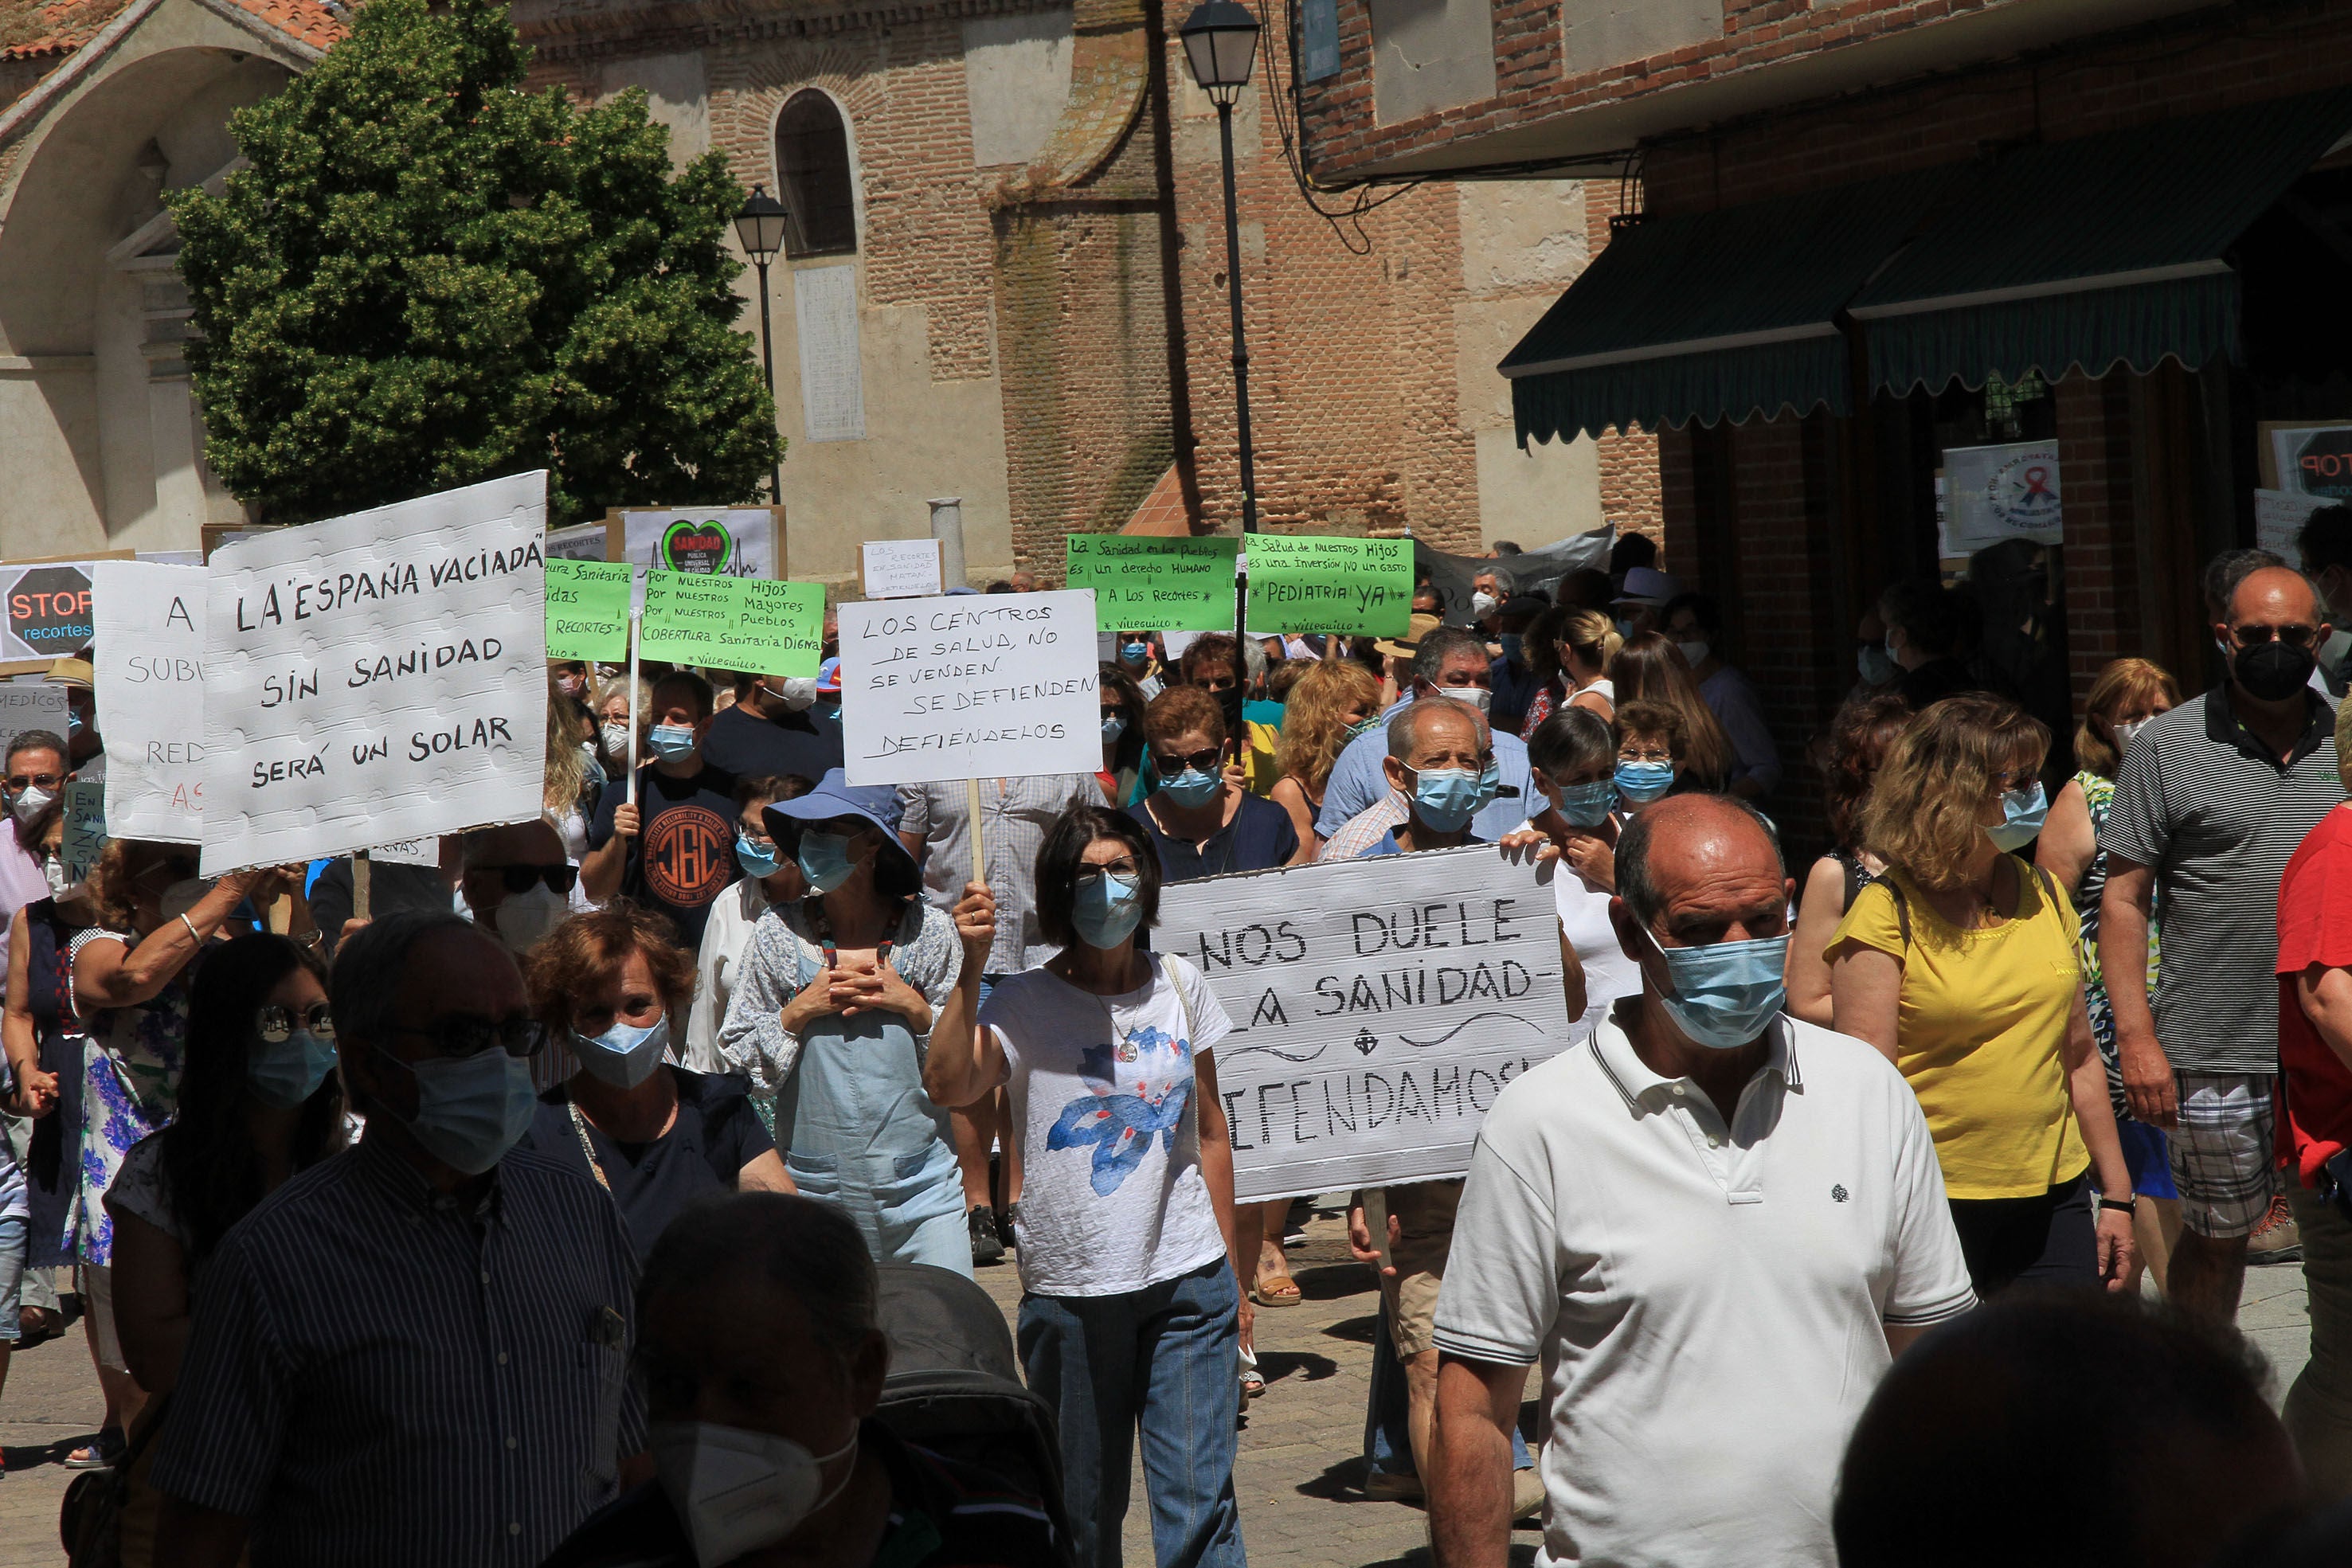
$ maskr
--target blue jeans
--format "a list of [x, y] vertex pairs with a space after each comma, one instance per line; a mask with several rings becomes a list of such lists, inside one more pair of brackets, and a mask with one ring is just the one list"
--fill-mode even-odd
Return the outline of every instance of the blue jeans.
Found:
[[[1368, 1472], [1393, 1475], [1416, 1475], [1417, 1469], [1410, 1447], [1409, 1396], [1405, 1368], [1395, 1352], [1388, 1331], [1386, 1312], [1376, 1313], [1362, 1450]], [[1515, 1470], [1532, 1469], [1533, 1460], [1515, 1421], [1511, 1430], [1512, 1464]]]
[[0, 1343], [13, 1343], [20, 1339], [19, 1312], [22, 1282], [27, 1258], [28, 1222], [24, 1216], [0, 1218]]
[[1139, 1430], [1158, 1568], [1245, 1568], [1233, 1478], [1238, 1420], [1238, 1290], [1227, 1261], [1220, 1259], [1190, 1273], [1139, 1291], [1099, 1297], [1024, 1295], [1018, 1315], [1019, 1348], [1028, 1385], [1055, 1409], [1059, 1427], [1066, 1505], [1077, 1568], [1119, 1568], [1135, 1438]]

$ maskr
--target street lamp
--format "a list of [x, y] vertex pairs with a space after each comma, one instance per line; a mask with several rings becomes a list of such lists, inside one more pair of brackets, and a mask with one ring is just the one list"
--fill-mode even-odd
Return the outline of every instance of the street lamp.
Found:
[[[766, 193], [762, 185], [755, 185], [747, 202], [733, 220], [740, 244], [757, 269], [761, 315], [763, 379], [773, 406], [774, 393], [768, 277], [769, 264], [783, 246], [789, 213], [782, 204]], [[772, 502], [781, 504], [781, 462], [772, 465]]]
[[[1232, 115], [1234, 101], [1250, 78], [1261, 26], [1238, 0], [1202, 0], [1179, 29], [1192, 78], [1215, 104], [1220, 120], [1234, 378], [1235, 389], [1239, 466], [1244, 537], [1258, 530], [1254, 476], [1254, 451], [1247, 386], [1247, 361], [1241, 288], [1241, 259]], [[1245, 594], [1237, 583], [1235, 619], [1235, 720], [1248, 680], [1243, 650], [1247, 639]], [[1244, 733], [1237, 722], [1228, 727], [1236, 737]]]

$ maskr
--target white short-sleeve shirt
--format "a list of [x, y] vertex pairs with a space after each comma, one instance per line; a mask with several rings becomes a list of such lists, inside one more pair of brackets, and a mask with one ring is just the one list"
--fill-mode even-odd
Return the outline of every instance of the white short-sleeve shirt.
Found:
[[1671, 1565], [1690, 1568], [1834, 1563], [1830, 1518], [1833, 1478], [1847, 1437], [1890, 1359], [1884, 1325], [1920, 1326], [1965, 1313], [1975, 1302], [1926, 1121], [1901, 1074], [1867, 1043], [1783, 1016], [1773, 1031], [1767, 1065], [1747, 1084], [1728, 1125], [1692, 1079], [1664, 1080], [1643, 1064], [1616, 1021], [1512, 1082], [1486, 1117], [1460, 1207], [1435, 1321], [1435, 1342], [1445, 1353], [1496, 1364], [1543, 1363], [1549, 1427], [1540, 1465], [1548, 1499], [1541, 1564]]

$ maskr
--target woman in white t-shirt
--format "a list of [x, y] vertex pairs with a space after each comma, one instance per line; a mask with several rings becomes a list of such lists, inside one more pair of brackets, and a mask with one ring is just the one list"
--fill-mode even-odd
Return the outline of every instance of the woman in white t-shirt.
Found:
[[1247, 1307], [1234, 1245], [1233, 1153], [1212, 1052], [1232, 1024], [1195, 967], [1179, 957], [1139, 951], [1135, 934], [1155, 919], [1162, 873], [1149, 834], [1131, 817], [1082, 801], [1067, 808], [1046, 832], [1035, 870], [1036, 916], [1043, 936], [1064, 949], [1046, 965], [1003, 979], [981, 1007], [978, 979], [995, 930], [994, 901], [983, 883], [969, 883], [954, 913], [965, 962], [932, 1033], [925, 1084], [937, 1103], [964, 1105], [1007, 1087], [1025, 1176], [1016, 1240], [1024, 1292], [1017, 1333], [1026, 1379], [1058, 1415], [1068, 1511], [1079, 1568], [1117, 1562], [1139, 1424], [1158, 1568], [1244, 1568], [1232, 1478], [1238, 1399], [1237, 1353]]
[[1569, 830], [1549, 841], [1529, 822], [1501, 841], [1507, 851], [1543, 845], [1539, 858], [1549, 862], [1559, 924], [1570, 1013], [1576, 1018], [1575, 1038], [1581, 1039], [1606, 1015], [1614, 999], [1642, 991], [1640, 966], [1623, 954], [1609, 918], [1608, 907], [1614, 890], [1614, 849], [1623, 820], [1612, 811], [1616, 799], [1616, 744], [1612, 727], [1589, 710], [1573, 706], [1558, 709], [1533, 731], [1528, 742], [1532, 786], [1558, 812]]

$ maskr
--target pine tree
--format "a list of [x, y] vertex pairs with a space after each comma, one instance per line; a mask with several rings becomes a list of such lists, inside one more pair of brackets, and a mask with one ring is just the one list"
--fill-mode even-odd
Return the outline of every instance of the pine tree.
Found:
[[722, 241], [744, 194], [715, 151], [673, 176], [666, 130], [649, 120], [641, 91], [583, 111], [558, 88], [525, 92], [526, 56], [504, 6], [483, 0], [368, 0], [346, 38], [278, 95], [237, 112], [231, 126], [247, 161], [217, 196], [190, 188], [172, 198], [198, 337], [188, 353], [207, 429], [207, 461], [231, 492], [267, 521], [309, 521], [543, 465], [551, 470], [551, 519], [574, 521], [619, 504], [740, 502], [754, 497], [782, 446], [749, 337], [731, 329], [743, 303], [729, 287], [742, 269]]

